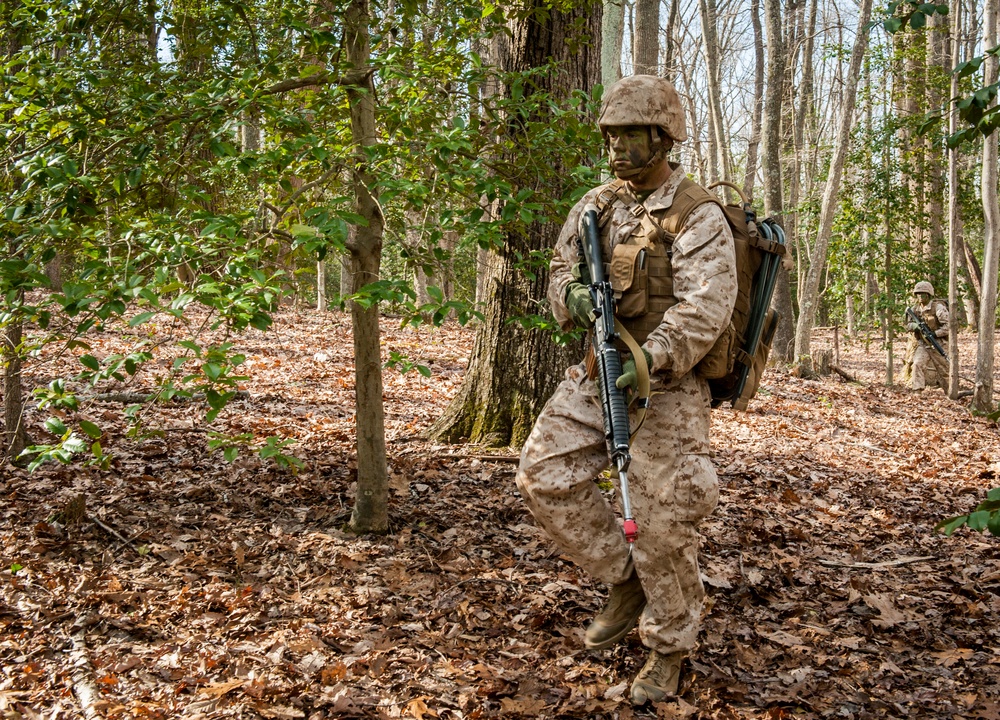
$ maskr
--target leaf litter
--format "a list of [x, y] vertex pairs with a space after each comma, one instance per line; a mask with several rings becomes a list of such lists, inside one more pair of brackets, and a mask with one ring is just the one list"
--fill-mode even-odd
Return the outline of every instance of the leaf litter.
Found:
[[[4, 718], [647, 718], [1000, 718], [1000, 540], [963, 530], [949, 538], [930, 532], [940, 518], [969, 510], [1000, 482], [998, 427], [936, 391], [917, 393], [881, 384], [882, 357], [859, 343], [843, 343], [840, 363], [860, 384], [833, 376], [812, 382], [772, 368], [749, 412], [713, 411], [713, 458], [722, 483], [720, 508], [703, 524], [703, 572], [708, 594], [703, 630], [676, 701], [638, 710], [628, 704], [628, 685], [645, 658], [636, 632], [611, 651], [584, 651], [583, 630], [606, 595], [538, 532], [513, 483], [516, 451], [435, 445], [422, 437], [460, 386], [474, 331], [447, 324], [441, 329], [401, 329], [391, 317], [383, 320], [383, 355], [396, 351], [434, 369], [431, 377], [385, 371], [392, 533], [382, 537], [345, 533], [355, 487], [353, 352], [347, 315], [280, 312], [273, 331], [230, 338], [247, 358], [241, 395], [215, 421], [213, 429], [297, 439], [287, 451], [305, 463], [297, 474], [246, 452], [230, 464], [207, 449], [198, 403], [157, 405], [150, 420], [164, 432], [142, 441], [126, 440], [119, 406], [92, 402], [84, 407], [115, 441], [112, 468], [45, 465], [33, 474], [5, 468], [0, 549], [0, 711]], [[54, 374], [73, 373], [67, 358], [50, 358], [25, 368], [29, 383], [44, 384]], [[107, 353], [127, 351], [133, 330], [107, 328], [94, 346]], [[29, 409], [29, 431], [44, 438], [44, 413]], [[966, 364], [974, 357], [975, 337], [961, 337]]]

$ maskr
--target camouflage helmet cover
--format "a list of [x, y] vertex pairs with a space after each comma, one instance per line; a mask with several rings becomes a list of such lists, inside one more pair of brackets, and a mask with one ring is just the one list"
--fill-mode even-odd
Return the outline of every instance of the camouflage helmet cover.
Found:
[[919, 293], [926, 293], [929, 295], [933, 296], [934, 292], [933, 287], [930, 282], [926, 281], [918, 281], [915, 285], [911, 294], [915, 295]]
[[632, 75], [615, 82], [605, 92], [597, 124], [603, 129], [612, 126], [647, 125], [661, 127], [673, 141], [682, 142], [687, 139], [684, 110], [676, 90], [667, 79], [652, 75]]

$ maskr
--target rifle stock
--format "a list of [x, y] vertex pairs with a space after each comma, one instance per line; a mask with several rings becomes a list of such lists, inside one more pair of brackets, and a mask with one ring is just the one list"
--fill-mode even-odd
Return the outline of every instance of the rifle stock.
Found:
[[589, 203], [584, 208], [581, 222], [583, 231], [581, 242], [591, 281], [589, 286], [595, 309], [595, 319], [593, 343], [598, 370], [597, 380], [602, 409], [605, 436], [610, 459], [619, 473], [625, 538], [631, 544], [637, 538], [638, 528], [632, 515], [628, 485], [628, 469], [631, 461], [628, 404], [625, 391], [615, 385], [622, 372], [621, 357], [614, 343], [616, 338], [613, 291], [609, 280], [605, 277], [598, 223], [599, 210], [595, 204]]

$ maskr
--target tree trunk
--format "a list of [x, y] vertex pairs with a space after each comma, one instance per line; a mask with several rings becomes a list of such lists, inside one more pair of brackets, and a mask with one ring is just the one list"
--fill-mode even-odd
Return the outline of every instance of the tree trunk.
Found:
[[601, 39], [600, 46], [601, 50], [600, 63], [601, 82], [605, 88], [621, 78], [621, 59], [623, 39], [624, 19], [624, 0], [604, 0], [601, 24]]
[[680, 0], [670, 0], [670, 2], [665, 31], [665, 40], [663, 70], [662, 75], [673, 83], [677, 73], [676, 63], [677, 45], [675, 37], [679, 13], [679, 4]]
[[859, 16], [857, 33], [852, 53], [840, 111], [841, 116], [821, 206], [817, 237], [812, 250], [807, 277], [804, 286], [800, 291], [800, 313], [796, 330], [795, 347], [796, 362], [811, 365], [811, 334], [815, 321], [821, 280], [826, 262], [826, 255], [830, 241], [843, 168], [848, 152], [853, 121], [856, 93], [862, 62], [868, 45], [867, 24], [871, 16], [872, 0], [862, 0]]
[[[948, 395], [952, 400], [958, 400], [960, 368], [960, 362], [958, 346], [958, 314], [955, 310], [958, 297], [958, 269], [961, 259], [959, 244], [959, 224], [960, 220], [958, 176], [958, 148], [953, 148], [948, 151], [948, 186], [949, 190], [948, 229], [949, 280], [948, 301], [950, 310], [949, 319], [948, 354], [949, 362]], [[960, 0], [954, 0], [951, 4], [951, 66], [956, 68], [960, 60], [960, 52], [961, 4]], [[949, 113], [949, 135], [958, 131], [958, 108], [953, 106]], [[951, 79], [950, 98], [958, 97], [958, 76], [952, 73]]]
[[[780, 224], [783, 220], [783, 204], [781, 180], [781, 128], [782, 104], [786, 58], [782, 39], [781, 0], [764, 0], [765, 19], [767, 34], [767, 86], [764, 103], [762, 162], [765, 214], [775, 218]], [[772, 348], [774, 360], [786, 362], [790, 360], [793, 337], [793, 314], [788, 270], [783, 266], [779, 270], [772, 306], [781, 315]]]
[[763, 103], [765, 58], [764, 54], [763, 31], [760, 19], [760, 0], [752, 0], [751, 17], [754, 34], [755, 68], [754, 96], [751, 135], [748, 142], [746, 170], [744, 179], [743, 188], [746, 195], [752, 199], [758, 165], [758, 153], [761, 137], [761, 130]]
[[316, 297], [317, 307], [317, 311], [321, 313], [325, 312], [328, 308], [326, 290], [326, 260], [318, 260], [316, 277], [317, 289]]
[[[581, 357], [581, 345], [561, 347], [553, 343], [549, 334], [538, 330], [527, 330], [511, 319], [532, 311], [544, 302], [548, 273], [542, 270], [531, 279], [519, 267], [519, 259], [554, 246], [559, 230], [558, 224], [532, 224], [523, 235], [511, 232], [500, 250], [490, 254], [484, 281], [484, 321], [479, 325], [464, 383], [455, 399], [431, 430], [432, 437], [454, 441], [465, 438], [472, 442], [497, 446], [521, 444], [567, 365]], [[555, 61], [564, 72], [540, 78], [541, 88], [562, 99], [576, 89], [590, 89], [600, 72], [599, 57], [589, 52], [587, 43], [570, 42], [582, 28], [594, 38], [600, 29], [600, 2], [564, 12], [554, 10], [544, 16], [544, 20], [511, 21], [510, 50], [500, 70], [518, 72]], [[511, 146], [518, 149], [520, 126], [510, 124]], [[566, 188], [545, 188], [545, 192], [561, 194]], [[516, 155], [507, 159], [516, 163]]]
[[[981, 194], [984, 216], [984, 253], [975, 385], [972, 405], [974, 409], [983, 412], [990, 412], [994, 409], [993, 394], [994, 345], [997, 301], [998, 269], [1000, 257], [1000, 207], [998, 203], [998, 143], [996, 134], [984, 138], [981, 175]], [[986, 0], [984, 12], [984, 47], [993, 49], [997, 44], [998, 12], [1000, 8], [1000, 0]], [[994, 56], [987, 56], [984, 61], [984, 87], [997, 82], [998, 70], [998, 59]]]
[[699, 0], [702, 28], [703, 45], [705, 53], [707, 77], [709, 126], [711, 131], [711, 153], [715, 160], [713, 164], [719, 176], [711, 178], [712, 183], [718, 180], [730, 181], [732, 173], [730, 168], [727, 135], [725, 129], [725, 120], [722, 112], [720, 78], [719, 47], [716, 18], [715, 0]]
[[660, 0], [635, 0], [635, 32], [633, 52], [633, 60], [634, 74], [659, 74], [659, 22]]
[[[356, 225], [353, 241], [349, 246], [354, 292], [379, 278], [384, 221], [378, 202], [369, 190], [377, 185], [365, 158], [365, 148], [375, 144], [375, 93], [370, 64], [369, 8], [367, 0], [352, 0], [344, 13], [344, 43], [347, 61], [357, 75], [356, 84], [347, 85], [352, 137], [355, 153], [352, 182], [355, 196], [355, 212], [367, 222]], [[388, 480], [384, 425], [383, 391], [380, 348], [379, 309], [377, 303], [365, 308], [353, 302], [351, 308], [355, 358], [357, 459], [357, 491], [350, 526], [356, 533], [385, 532], [388, 528]]]
[[4, 444], [3, 451], [0, 455], [0, 464], [5, 461], [15, 463], [28, 444], [28, 439], [24, 424], [24, 407], [21, 377], [22, 367], [22, 325], [19, 315], [7, 325], [0, 340], [0, 361], [4, 369]]

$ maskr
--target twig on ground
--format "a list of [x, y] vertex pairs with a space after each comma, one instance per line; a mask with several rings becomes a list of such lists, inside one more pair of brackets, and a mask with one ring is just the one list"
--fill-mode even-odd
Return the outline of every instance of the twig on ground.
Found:
[[828, 560], [820, 559], [816, 561], [820, 564], [829, 567], [842, 567], [854, 569], [877, 569], [900, 566], [913, 563], [935, 559], [935, 556], [907, 556], [895, 560], [878, 562], [873, 563], [867, 562], [852, 562], [848, 563], [834, 560]]

